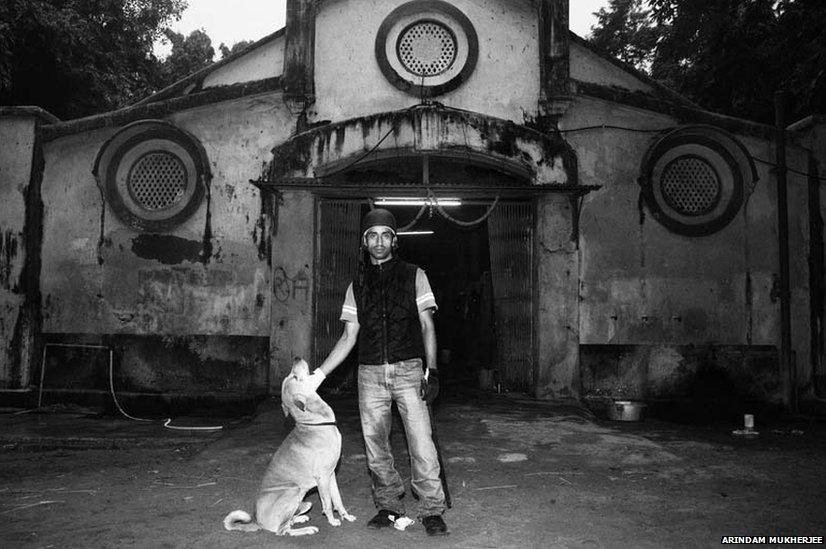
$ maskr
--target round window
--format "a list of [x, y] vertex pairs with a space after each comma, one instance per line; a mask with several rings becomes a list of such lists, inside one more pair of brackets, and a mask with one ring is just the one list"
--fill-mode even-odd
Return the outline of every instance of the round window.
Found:
[[401, 33], [398, 40], [397, 54], [404, 68], [412, 74], [424, 77], [442, 74], [452, 66], [456, 58], [457, 45], [455, 36], [449, 28], [437, 21], [420, 21], [411, 25]]
[[127, 224], [136, 229], [149, 232], [163, 232], [171, 229], [191, 216], [200, 205], [204, 196], [206, 180], [209, 174], [206, 156], [200, 144], [191, 136], [166, 122], [158, 121], [142, 121], [127, 126], [107, 142], [99, 153], [94, 172], [102, 177], [105, 186], [107, 202], [118, 217]]
[[424, 0], [407, 3], [394, 10], [383, 22], [377, 35], [375, 47], [376, 58], [385, 77], [397, 88], [416, 96], [429, 97], [443, 94], [460, 86], [474, 70], [478, 55], [478, 40], [475, 30], [467, 17], [454, 6], [440, 1]]
[[684, 155], [676, 158], [663, 168], [661, 185], [663, 197], [670, 207], [680, 214], [687, 216], [694, 216], [707, 214], [711, 212], [719, 201], [722, 189], [720, 178], [712, 164], [699, 156], [693, 155]]
[[130, 169], [127, 179], [127, 188], [131, 197], [137, 205], [146, 210], [151, 211], [163, 210], [173, 207], [181, 201], [184, 196], [187, 186], [187, 171], [183, 162], [175, 155], [167, 151], [155, 151], [146, 154], [136, 161]]
[[640, 181], [643, 197], [652, 214], [660, 223], [673, 232], [689, 236], [704, 236], [721, 230], [736, 216], [756, 180], [756, 171], [746, 150], [736, 139], [721, 130], [708, 126], [692, 126], [676, 130], [659, 139], [649, 150], [644, 160]]

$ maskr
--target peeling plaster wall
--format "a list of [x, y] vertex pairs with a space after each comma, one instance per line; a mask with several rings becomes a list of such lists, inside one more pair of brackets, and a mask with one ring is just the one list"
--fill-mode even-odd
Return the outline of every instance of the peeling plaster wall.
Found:
[[[123, 353], [123, 383], [138, 390], [177, 390], [153, 370], [158, 368], [187, 372], [191, 390], [217, 390], [222, 384], [197, 378], [197, 369], [209, 363], [222, 363], [221, 375], [234, 390], [265, 390], [268, 371], [265, 347], [253, 341], [270, 337], [271, 261], [271, 229], [268, 217], [270, 204], [250, 181], [259, 177], [272, 145], [285, 139], [294, 123], [277, 94], [250, 97], [175, 113], [168, 120], [200, 140], [209, 158], [212, 177], [206, 197], [195, 214], [168, 234], [141, 234], [124, 225], [108, 207], [101, 211], [101, 196], [91, 171], [98, 149], [117, 129], [108, 129], [66, 137], [46, 144], [43, 191], [45, 207], [43, 259], [44, 332], [58, 334], [98, 334], [128, 337], [141, 336], [156, 343], [147, 345], [128, 344]], [[258, 354], [257, 358], [238, 353], [243, 340], [250, 340], [248, 352]], [[232, 383], [231, 377], [247, 378], [248, 386], [240, 387]], [[243, 372], [244, 362], [261, 371]], [[192, 336], [201, 336], [201, 344], [191, 345]], [[238, 370], [232, 369], [232, 353]]]
[[19, 357], [15, 357], [12, 342], [24, 300], [19, 284], [25, 258], [24, 230], [26, 209], [25, 196], [30, 180], [32, 165], [32, 155], [35, 139], [35, 122], [32, 117], [0, 117], [0, 212], [0, 350], [0, 387], [18, 387], [27, 376], [19, 370]]
[[[338, 120], [360, 116], [370, 113], [402, 109], [420, 102], [418, 98], [399, 91], [386, 80], [380, 70], [374, 52], [376, 35], [383, 19], [406, 0], [328, 0], [320, 4], [316, 25], [315, 79], [317, 120]], [[456, 90], [434, 98], [443, 104], [521, 122], [525, 113], [533, 116], [537, 112], [539, 95], [539, 60], [537, 14], [535, 4], [526, 0], [459, 0], [452, 3], [470, 19], [479, 37], [479, 62], [467, 81]]]
[[215, 87], [266, 79], [281, 75], [283, 71], [284, 51], [284, 40], [283, 36], [261, 46], [207, 75], [204, 79], [203, 88]]
[[[732, 374], [750, 360], [749, 348], [765, 355], [766, 347], [780, 346], [779, 300], [775, 294], [778, 259], [775, 200], [776, 184], [769, 166], [758, 162], [759, 182], [738, 216], [723, 230], [706, 237], [687, 237], [671, 233], [652, 217], [640, 201], [639, 175], [642, 158], [655, 134], [606, 129], [565, 134], [578, 154], [581, 183], [604, 186], [585, 197], [580, 220], [581, 263], [579, 336], [584, 349], [599, 353], [597, 345], [615, 347], [613, 368], [622, 363], [629, 347], [638, 348], [636, 359], [624, 362], [627, 368], [644, 368], [646, 372], [630, 390], [639, 393], [646, 378], [661, 387], [673, 381], [682, 359], [689, 360], [685, 347], [745, 349], [741, 362], [719, 359], [722, 375]], [[789, 173], [789, 201], [793, 344], [800, 374], [805, 375], [803, 365], [808, 363], [808, 292], [807, 251], [808, 229], [805, 179]], [[577, 100], [565, 118], [565, 129], [601, 124], [624, 127], [656, 129], [677, 126], [676, 120], [633, 108], [582, 98]], [[775, 360], [750, 361], [764, 370], [737, 377], [744, 395], [779, 402], [787, 393]], [[611, 390], [629, 381], [621, 364], [615, 376], [595, 385], [591, 365], [598, 363], [583, 358], [584, 391]], [[763, 139], [737, 135], [753, 156], [772, 162], [774, 158], [774, 144]], [[789, 166], [805, 170], [805, 158], [799, 150], [789, 150]], [[766, 376], [773, 377], [773, 383], [765, 383]]]

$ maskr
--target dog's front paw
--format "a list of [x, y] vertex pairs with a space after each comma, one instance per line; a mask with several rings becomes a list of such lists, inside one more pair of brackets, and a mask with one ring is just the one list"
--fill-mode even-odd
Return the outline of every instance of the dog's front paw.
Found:
[[341, 514], [341, 517], [346, 520], [350, 522], [352, 522], [356, 520], [356, 518], [355, 516], [345, 512], [344, 514]]
[[330, 525], [335, 526], [339, 526], [341, 525], [341, 521], [340, 520], [333, 517], [328, 517], [328, 521]]

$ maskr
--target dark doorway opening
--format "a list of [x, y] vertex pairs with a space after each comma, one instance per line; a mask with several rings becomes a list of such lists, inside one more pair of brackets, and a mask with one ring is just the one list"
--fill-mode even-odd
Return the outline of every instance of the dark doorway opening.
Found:
[[[443, 211], [429, 205], [423, 212], [420, 206], [408, 204], [404, 206], [378, 204], [393, 211], [400, 227], [398, 256], [425, 269], [439, 306], [436, 321], [441, 379], [446, 382], [461, 382], [461, 386], [527, 392], [534, 386], [535, 342], [534, 318], [535, 314], [533, 238], [534, 204], [525, 200], [501, 200], [490, 198], [465, 198], [455, 207], [443, 206]], [[359, 221], [369, 208], [367, 200], [322, 198], [319, 202], [319, 252], [316, 267], [316, 296], [314, 306], [314, 356], [316, 365], [322, 362], [341, 335], [341, 306], [345, 291], [357, 270], [359, 258]], [[357, 353], [353, 352], [325, 384], [328, 390], [348, 391], [356, 387]], [[415, 230], [418, 234], [404, 234]]]
[[[401, 258], [422, 268], [427, 274], [439, 308], [435, 315], [441, 380], [476, 387], [482, 370], [493, 370], [496, 358], [488, 222], [484, 220], [470, 227], [460, 226], [446, 219], [435, 210], [424, 214], [415, 225], [405, 232], [423, 232], [429, 234], [400, 234], [398, 253]], [[461, 206], [444, 209], [450, 216], [461, 221], [473, 221], [483, 217], [491, 201], [463, 202]], [[396, 217], [400, 227], [409, 224], [417, 215], [419, 206], [387, 206]]]

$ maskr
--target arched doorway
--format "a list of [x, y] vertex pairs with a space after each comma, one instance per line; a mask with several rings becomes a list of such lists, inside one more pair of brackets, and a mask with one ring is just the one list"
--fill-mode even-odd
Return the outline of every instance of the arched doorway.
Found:
[[[402, 197], [424, 199], [455, 197], [463, 203], [447, 213], [458, 221], [475, 219], [496, 200], [497, 206], [477, 229], [440, 227], [443, 235], [406, 243], [410, 260], [430, 266], [435, 279], [449, 267], [460, 282], [485, 284], [474, 276], [488, 271], [494, 311], [495, 348], [486, 353], [484, 364], [450, 348], [451, 360], [461, 358], [467, 362], [456, 370], [469, 376], [482, 369], [498, 369], [506, 388], [528, 391], [537, 396], [575, 394], [578, 358], [577, 315], [577, 206], [579, 198], [590, 190], [577, 184], [575, 154], [557, 132], [549, 134], [493, 117], [428, 104], [397, 112], [381, 113], [310, 128], [273, 149], [273, 158], [257, 185], [263, 190], [279, 192], [273, 249], [279, 249], [292, 261], [309, 259], [302, 244], [297, 248], [295, 239], [312, 233], [312, 310], [307, 314], [302, 306], [273, 308], [271, 359], [275, 380], [295, 350], [320, 361], [341, 333], [340, 306], [358, 257], [358, 222], [370, 199]], [[442, 343], [458, 340], [459, 322], [450, 323], [445, 316]], [[447, 218], [441, 210], [431, 217], [431, 203], [419, 219]], [[415, 207], [408, 212], [399, 211], [400, 223], [418, 215]], [[467, 290], [454, 285], [444, 290], [452, 297]], [[483, 338], [484, 330], [477, 330], [471, 337]], [[518, 353], [524, 353], [525, 359], [512, 359]], [[504, 337], [508, 330], [518, 336]]]
[[[466, 386], [499, 387], [514, 391], [529, 392], [534, 385], [535, 355], [534, 248], [535, 207], [533, 195], [524, 191], [528, 182], [500, 168], [469, 162], [465, 158], [435, 154], [403, 154], [392, 159], [373, 160], [337, 174], [335, 192], [319, 193], [317, 211], [316, 301], [314, 311], [314, 362], [321, 363], [343, 330], [338, 320], [345, 289], [354, 276], [359, 256], [359, 220], [373, 206], [383, 207], [393, 212], [400, 226], [398, 252], [402, 258], [425, 269], [439, 305], [436, 321], [440, 365], [443, 379]], [[346, 388], [354, 383], [354, 364], [352, 360], [336, 371], [330, 385]], [[340, 189], [354, 184], [371, 191], [358, 197], [341, 196]]]

